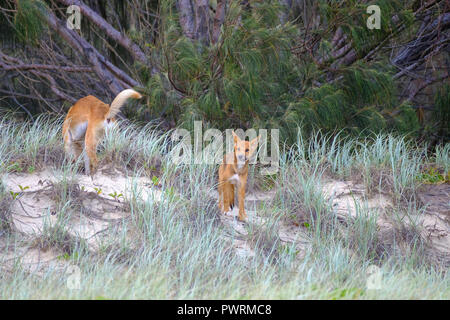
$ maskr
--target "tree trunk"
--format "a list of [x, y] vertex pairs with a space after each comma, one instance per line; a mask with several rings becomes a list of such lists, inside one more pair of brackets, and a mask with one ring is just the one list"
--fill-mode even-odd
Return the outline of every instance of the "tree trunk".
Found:
[[208, 0], [197, 0], [194, 5], [195, 19], [195, 36], [199, 41], [205, 45], [209, 44], [210, 37], [209, 34], [210, 28], [210, 24], [209, 5]]
[[179, 13], [179, 18], [181, 27], [185, 36], [191, 39], [195, 39], [195, 32], [194, 11], [190, 0], [178, 0], [177, 5], [177, 6]]
[[221, 27], [223, 23], [225, 18], [226, 6], [226, 0], [218, 0], [217, 3], [216, 12], [214, 20], [213, 31], [213, 41], [215, 44], [218, 40], [220, 35]]
[[292, 0], [281, 0], [279, 1], [282, 7], [279, 17], [281, 25], [282, 24], [286, 24], [284, 23], [288, 22], [289, 14], [290, 11], [292, 6]]

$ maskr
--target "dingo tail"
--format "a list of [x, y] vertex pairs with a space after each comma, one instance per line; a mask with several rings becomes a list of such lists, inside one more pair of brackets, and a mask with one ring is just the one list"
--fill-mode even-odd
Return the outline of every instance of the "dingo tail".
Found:
[[118, 113], [120, 109], [126, 101], [126, 100], [130, 98], [139, 99], [142, 97], [138, 92], [132, 89], [127, 89], [122, 91], [115, 97], [115, 98], [111, 104], [109, 110], [108, 114], [106, 115], [106, 119], [109, 119], [114, 117]]

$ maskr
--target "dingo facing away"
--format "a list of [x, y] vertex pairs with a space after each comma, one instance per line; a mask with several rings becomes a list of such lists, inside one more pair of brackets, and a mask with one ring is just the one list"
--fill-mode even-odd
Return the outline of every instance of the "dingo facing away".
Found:
[[62, 130], [64, 141], [65, 152], [76, 159], [77, 159], [83, 151], [83, 144], [85, 149], [85, 171], [87, 175], [93, 174], [96, 168], [98, 160], [96, 154], [97, 144], [103, 136], [105, 128], [109, 126], [115, 121], [115, 117], [128, 98], [133, 98], [138, 99], [142, 97], [139, 93], [131, 89], [126, 89], [119, 93], [113, 101], [110, 106], [104, 103], [96, 97], [90, 95], [80, 99], [70, 108], [64, 121]]
[[250, 141], [241, 140], [234, 132], [232, 132], [234, 139], [234, 152], [225, 155], [222, 163], [219, 169], [219, 183], [218, 187], [219, 197], [219, 207], [222, 213], [227, 212], [233, 208], [234, 202], [235, 184], [238, 190], [239, 221], [245, 221], [246, 217], [244, 206], [245, 194], [245, 190], [248, 174], [248, 164], [249, 160], [256, 150], [258, 143], [258, 137]]

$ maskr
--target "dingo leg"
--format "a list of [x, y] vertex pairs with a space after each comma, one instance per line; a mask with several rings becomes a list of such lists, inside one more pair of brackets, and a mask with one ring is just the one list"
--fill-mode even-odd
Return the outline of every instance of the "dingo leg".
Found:
[[241, 221], [245, 221], [246, 217], [247, 217], [245, 211], [245, 193], [246, 181], [246, 177], [240, 179], [240, 182], [238, 190], [239, 213], [239, 220]]

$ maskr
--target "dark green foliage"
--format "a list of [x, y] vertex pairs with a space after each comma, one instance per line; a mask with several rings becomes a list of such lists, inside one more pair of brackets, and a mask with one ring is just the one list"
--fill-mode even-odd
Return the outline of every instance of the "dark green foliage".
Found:
[[438, 140], [446, 142], [446, 141], [450, 141], [450, 85], [447, 83], [438, 91], [435, 97], [434, 109], [433, 116], [434, 128], [437, 132], [433, 133], [438, 136]]
[[[404, 133], [419, 132], [419, 125], [413, 103], [401, 96], [404, 84], [392, 77], [398, 71], [390, 62], [388, 49], [391, 44], [406, 43], [419, 23], [413, 11], [415, 1], [332, 1], [326, 0], [304, 1], [304, 9], [297, 7], [289, 12], [290, 22], [280, 23], [283, 7], [278, 0], [266, 1], [253, 0], [244, 5], [242, 1], [227, 0], [225, 20], [218, 40], [200, 41], [184, 35], [177, 6], [175, 0], [145, 2], [151, 8], [136, 19], [145, 23], [136, 27], [136, 21], [132, 23], [127, 5], [116, 1], [102, 3], [95, 7], [110, 25], [132, 39], [145, 53], [156, 70], [141, 62], [134, 61], [127, 50], [107, 37], [103, 39], [101, 31], [87, 18], [81, 33], [104, 56], [143, 86], [146, 97], [146, 104], [131, 103], [123, 111], [127, 117], [145, 121], [159, 119], [165, 128], [181, 126], [192, 130], [194, 120], [202, 120], [204, 128], [279, 128], [283, 141], [294, 142], [299, 124], [307, 134], [316, 128], [328, 133], [338, 130], [356, 134], [377, 132], [381, 130], [397, 131]], [[34, 0], [18, 0], [14, 20], [16, 31], [21, 38], [34, 42], [52, 34], [43, 32], [45, 27], [42, 16], [48, 10], [53, 10], [58, 17], [64, 14], [62, 10], [57, 10], [54, 2]], [[435, 122], [439, 124], [439, 136], [448, 137], [448, 128], [444, 128], [448, 117], [448, 95], [443, 91], [436, 96]], [[377, 4], [381, 10], [381, 30], [367, 29], [367, 6]], [[340, 45], [336, 41], [337, 30], [343, 32]], [[143, 8], [144, 2], [136, 1], [131, 6], [138, 4]], [[71, 92], [72, 88], [60, 88], [65, 92]], [[210, 5], [215, 9], [216, 3], [212, 0]], [[117, 18], [112, 18], [113, 12], [117, 12]], [[210, 10], [212, 24], [214, 12]], [[68, 54], [74, 53], [67, 47]]]
[[17, 12], [14, 18], [15, 29], [19, 38], [23, 41], [32, 43], [37, 41], [40, 37], [45, 27], [45, 23], [43, 21], [42, 16], [48, 8], [46, 4], [41, 1], [37, 0], [17, 0]]
[[417, 133], [420, 128], [420, 125], [415, 111], [408, 103], [403, 103], [399, 108], [399, 114], [392, 118], [392, 122], [393, 128], [399, 132], [406, 132]]
[[[400, 26], [403, 24], [407, 26], [411, 25], [414, 20], [412, 13], [405, 4], [404, 1], [380, 0], [376, 1], [364, 2], [354, 0], [352, 1], [346, 1], [344, 5], [340, 4], [338, 8], [322, 4], [322, 6], [329, 12], [328, 16], [330, 20], [334, 20], [343, 21], [342, 27], [345, 33], [349, 35], [354, 43], [354, 47], [362, 58], [365, 55], [388, 36], [398, 31]], [[376, 5], [380, 7], [381, 15], [380, 14], [381, 21], [379, 30], [375, 29], [371, 30], [367, 28], [366, 23], [369, 14], [365, 11], [369, 5]], [[397, 16], [399, 19], [392, 19], [393, 16]]]
[[[395, 86], [385, 62], [357, 62], [349, 66], [343, 66], [330, 73], [327, 68], [334, 61], [325, 59], [324, 65], [318, 65], [307, 53], [300, 57], [291, 51], [300, 35], [296, 26], [290, 23], [279, 25], [279, 1], [260, 2], [254, 1], [250, 12], [243, 9], [239, 2], [231, 2], [218, 43], [208, 46], [183, 36], [174, 7], [167, 2], [163, 14], [164, 32], [162, 48], [163, 73], [150, 79], [147, 84], [152, 112], [163, 114], [186, 128], [192, 128], [194, 120], [203, 120], [206, 127], [213, 126], [220, 129], [231, 128], [281, 128], [284, 140], [294, 136], [299, 124], [308, 132], [314, 128], [330, 131], [345, 129], [353, 133], [379, 131], [389, 127], [389, 121], [394, 123], [393, 129], [408, 131], [418, 123], [404, 105], [393, 121], [390, 112], [400, 104], [396, 97]], [[355, 4], [332, 4], [321, 2], [321, 11], [325, 10], [327, 20], [345, 20], [343, 27], [355, 43], [359, 53], [368, 51], [395, 27], [386, 23], [384, 29], [373, 33], [366, 28], [365, 6]], [[322, 38], [316, 45], [325, 58], [330, 54], [330, 30], [316, 31]], [[383, 0], [382, 10], [399, 12], [398, 4]], [[337, 80], [329, 81], [330, 76]]]

